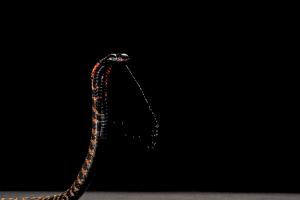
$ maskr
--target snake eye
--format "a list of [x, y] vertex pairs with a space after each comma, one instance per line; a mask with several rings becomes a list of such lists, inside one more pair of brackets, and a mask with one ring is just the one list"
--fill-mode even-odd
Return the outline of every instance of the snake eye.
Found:
[[118, 55], [120, 56], [119, 57], [121, 61], [128, 61], [129, 60], [129, 56], [127, 54], [123, 53], [122, 53]]
[[107, 59], [108, 60], [112, 60], [113, 61], [117, 59], [117, 55], [115, 54], [110, 54]]
[[123, 53], [119, 55], [124, 59], [128, 59], [129, 57], [127, 54]]

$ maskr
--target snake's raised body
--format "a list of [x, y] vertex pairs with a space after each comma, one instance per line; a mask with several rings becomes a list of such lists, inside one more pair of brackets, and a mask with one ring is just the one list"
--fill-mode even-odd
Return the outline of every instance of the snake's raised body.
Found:
[[[122, 67], [124, 66], [126, 68], [130, 71], [126, 64], [128, 62], [129, 58], [127, 54], [111, 54], [98, 61], [94, 67], [91, 74], [92, 98], [92, 129], [89, 147], [88, 150], [87, 155], [78, 174], [76, 178], [71, 185], [67, 190], [59, 194], [51, 196], [31, 197], [22, 197], [22, 199], [29, 200], [76, 200], [80, 198], [87, 188], [91, 174], [92, 170], [91, 169], [95, 160], [95, 157], [97, 150], [101, 144], [99, 144], [105, 137], [107, 133], [108, 117], [108, 97], [110, 80], [110, 76], [113, 68], [116, 64]], [[145, 97], [142, 90], [141, 91], [144, 97], [154, 118], [155, 126], [152, 132], [152, 137], [157, 136], [158, 126], [157, 119], [152, 111], [147, 99]], [[151, 148], [156, 144], [153, 142]], [[6, 198], [1, 198], [2, 200], [6, 200]], [[136, 82], [140, 89], [140, 85]], [[149, 144], [147, 147], [149, 148]]]

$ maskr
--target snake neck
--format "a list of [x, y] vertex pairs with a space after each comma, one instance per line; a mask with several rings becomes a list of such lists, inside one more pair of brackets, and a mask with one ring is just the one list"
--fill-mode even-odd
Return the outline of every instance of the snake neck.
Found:
[[107, 101], [109, 78], [111, 71], [111, 66], [107, 66], [99, 62], [94, 67], [91, 78], [92, 82], [92, 128], [90, 142], [88, 150], [87, 155], [77, 176], [77, 177], [69, 189], [63, 193], [67, 196], [72, 199], [78, 199], [84, 192], [87, 188], [89, 183], [88, 182], [91, 175], [91, 169], [93, 165], [98, 147], [101, 140], [105, 139], [107, 127], [107, 116], [108, 114]]
[[[110, 54], [110, 55], [100, 60], [94, 67], [91, 74], [92, 88], [92, 127], [91, 136], [88, 149], [87, 155], [83, 163], [77, 176], [70, 187], [65, 191], [59, 194], [50, 196], [30, 197], [23, 197], [22, 200], [75, 200], [79, 199], [88, 187], [90, 176], [91, 178], [91, 173], [97, 150], [99, 149], [98, 145], [102, 139], [105, 139], [106, 134], [107, 130], [108, 108], [107, 99], [108, 93], [109, 77], [112, 69], [111, 64], [116, 63], [120, 63], [125, 62], [130, 58], [125, 54]], [[9, 200], [5, 198], [1, 198], [1, 200]]]
[[101, 140], [105, 139], [106, 132], [107, 126], [107, 117], [108, 113], [107, 102], [107, 96], [108, 90], [109, 78], [111, 71], [111, 66], [105, 66], [102, 62], [98, 62], [94, 67], [91, 75], [92, 87], [92, 128], [89, 147], [88, 150], [87, 155], [77, 176], [70, 188], [60, 195], [68, 200], [70, 199], [74, 200], [79, 199], [84, 192], [87, 188], [89, 183], [89, 178], [90, 178], [93, 165], [98, 147]]
[[92, 128], [90, 140], [87, 155], [84, 161], [76, 178], [70, 187], [65, 191], [57, 195], [50, 196], [36, 197], [26, 197], [21, 199], [28, 200], [76, 200], [80, 198], [87, 188], [89, 183], [89, 180], [91, 176], [92, 167], [94, 167], [94, 162], [99, 143], [103, 139], [105, 139], [106, 132], [107, 126], [107, 117], [108, 113], [107, 102], [107, 97], [109, 80], [109, 76], [111, 72], [111, 66], [106, 66], [103, 62], [99, 61], [94, 67], [92, 71], [91, 77], [92, 85]]

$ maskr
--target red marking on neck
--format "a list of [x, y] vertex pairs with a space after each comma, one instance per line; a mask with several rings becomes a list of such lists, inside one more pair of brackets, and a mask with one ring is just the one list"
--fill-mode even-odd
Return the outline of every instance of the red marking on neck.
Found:
[[95, 77], [96, 73], [100, 66], [100, 63], [97, 62], [94, 67], [92, 71], [91, 76], [92, 78]]

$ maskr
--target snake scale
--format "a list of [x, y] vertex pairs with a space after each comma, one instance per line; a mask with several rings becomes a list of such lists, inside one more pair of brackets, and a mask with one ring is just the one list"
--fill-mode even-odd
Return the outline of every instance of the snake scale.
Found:
[[[152, 132], [151, 137], [156, 137], [158, 134], [158, 123], [155, 115], [152, 110], [150, 105], [141, 88], [141, 87], [134, 77], [127, 65], [129, 58], [127, 54], [119, 53], [117, 54], [110, 54], [97, 62], [92, 71], [91, 76], [92, 98], [92, 128], [91, 135], [89, 143], [88, 151], [84, 161], [79, 171], [77, 176], [69, 188], [63, 192], [55, 195], [50, 196], [28, 197], [22, 197], [22, 200], [76, 200], [80, 198], [86, 190], [90, 181], [90, 178], [92, 174], [92, 168], [94, 167], [95, 157], [99, 148], [101, 141], [104, 140], [107, 134], [108, 118], [108, 96], [110, 80], [110, 76], [113, 68], [117, 65], [121, 67], [125, 67], [128, 71], [136, 83], [141, 92], [146, 102], [154, 120], [154, 126]], [[156, 143], [153, 139], [151, 143], [147, 145], [147, 148], [154, 148]], [[1, 200], [7, 200], [11, 198], [1, 198]]]

